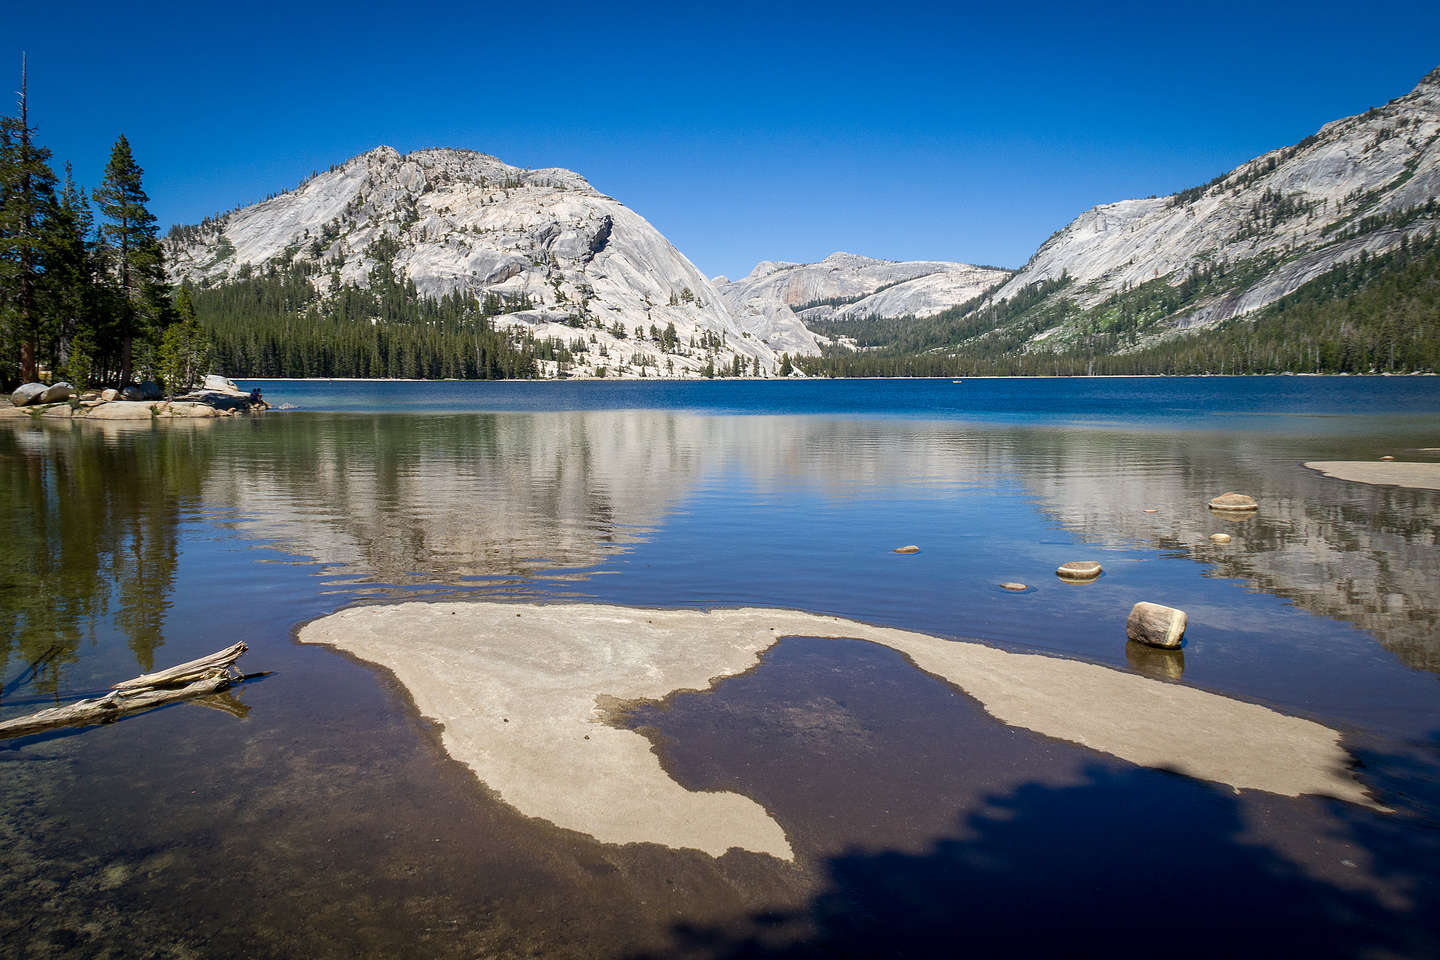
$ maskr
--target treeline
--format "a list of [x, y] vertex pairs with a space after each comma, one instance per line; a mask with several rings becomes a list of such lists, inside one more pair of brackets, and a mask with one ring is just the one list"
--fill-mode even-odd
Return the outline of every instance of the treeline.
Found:
[[50, 164], [51, 151], [37, 143], [28, 112], [26, 79], [23, 74], [16, 115], [0, 118], [0, 383], [7, 387], [41, 378], [66, 379], [80, 387], [127, 383], [138, 376], [164, 380], [174, 388], [189, 386], [206, 364], [206, 341], [184, 295], [174, 299], [165, 275], [155, 219], [148, 211], [141, 170], [124, 135], [115, 142], [101, 185], [88, 195], [74, 180], [68, 163], [62, 186]]
[[899, 320], [865, 327], [860, 352], [830, 347], [823, 356], [801, 359], [800, 366], [807, 374], [825, 376], [1122, 375], [1308, 373], [1399, 373], [1440, 371], [1440, 234], [1434, 232], [1377, 257], [1365, 254], [1341, 264], [1259, 312], [1193, 335], [1178, 335], [1141, 347], [1131, 346], [1154, 321], [1213, 288], [1211, 277], [1197, 273], [1175, 288], [1161, 281], [1145, 284], [1088, 313], [1079, 324], [1079, 340], [1050, 350], [1032, 343], [1032, 337], [1063, 321], [1076, 321], [1079, 311], [1064, 298], [1045, 299], [1068, 283], [1068, 278], [1032, 285], [1014, 298], [976, 310], [972, 303], [907, 329]]
[[482, 301], [468, 294], [453, 293], [437, 299], [420, 296], [412, 281], [400, 281], [393, 270], [393, 240], [376, 243], [369, 252], [379, 259], [366, 288], [329, 278], [333, 292], [322, 300], [313, 281], [319, 269], [312, 263], [271, 264], [259, 271], [242, 267], [238, 277], [218, 286], [192, 290], [196, 311], [213, 342], [216, 367], [238, 377], [458, 378], [463, 379], [527, 378], [536, 376], [535, 346], [530, 335], [496, 329], [490, 318], [515, 307], [492, 294]]

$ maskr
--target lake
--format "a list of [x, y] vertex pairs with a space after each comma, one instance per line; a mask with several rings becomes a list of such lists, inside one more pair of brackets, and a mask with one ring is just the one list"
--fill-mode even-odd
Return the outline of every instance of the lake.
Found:
[[[8, 956], [692, 956], [933, 954], [1015, 948], [1119, 954], [1303, 951], [1316, 956], [1437, 956], [1440, 939], [1440, 492], [1335, 480], [1302, 466], [1308, 460], [1440, 462], [1440, 378], [1272, 378], [410, 383], [243, 381], [289, 409], [252, 418], [156, 423], [0, 422], [0, 493], [6, 550], [0, 589], [0, 720], [93, 694], [113, 682], [246, 641], [243, 670], [267, 673], [226, 693], [97, 727], [0, 741], [0, 954]], [[997, 720], [980, 701], [887, 647], [850, 638], [783, 637], [746, 671], [630, 706], [610, 721], [647, 738], [666, 775], [690, 791], [729, 791], [753, 799], [785, 831], [793, 860], [735, 848], [721, 856], [655, 843], [606, 843], [517, 809], [447, 752], [440, 728], [390, 671], [327, 647], [296, 643], [300, 626], [352, 606], [411, 600], [581, 603], [692, 610], [746, 606], [803, 611], [1090, 664], [1263, 706], [1339, 730], [1351, 772], [1384, 810], [1320, 796], [1285, 796], [1188, 777]], [[1187, 610], [1186, 646], [1175, 654], [1126, 642], [1126, 614], [1142, 599]], [[1259, 512], [1237, 520], [1206, 510], [1209, 499], [1232, 489], [1258, 498]], [[1095, 559], [1106, 573], [1089, 585], [1057, 580], [1060, 562]]]

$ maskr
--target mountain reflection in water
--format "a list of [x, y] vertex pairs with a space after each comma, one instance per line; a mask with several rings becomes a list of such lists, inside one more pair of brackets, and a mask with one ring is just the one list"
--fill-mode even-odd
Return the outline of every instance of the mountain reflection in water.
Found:
[[[198, 516], [236, 529], [244, 538], [317, 563], [330, 584], [409, 589], [493, 586], [543, 593], [546, 585], [581, 595], [601, 595], [594, 575], [646, 560], [650, 541], [704, 558], [702, 582], [655, 558], [646, 603], [704, 603], [716, 593], [706, 586], [731, 573], [739, 584], [732, 602], [795, 603], [783, 583], [843, 584], [851, 615], [908, 583], [917, 598], [929, 578], [945, 576], [982, 606], [1005, 602], [980, 590], [1008, 570], [1050, 589], [1049, 571], [1027, 556], [1058, 533], [1078, 550], [1152, 550], [1197, 561], [1208, 578], [1232, 578], [1324, 617], [1357, 625], [1409, 666], [1440, 673], [1440, 494], [1339, 482], [1300, 467], [1318, 449], [1315, 440], [1264, 433], [1150, 432], [784, 416], [708, 416], [653, 410], [406, 416], [299, 415], [236, 423], [98, 429], [37, 424], [0, 431], [0, 485], [8, 543], [0, 654], [28, 663], [44, 658], [42, 690], [68, 662], [98, 618], [112, 617], [142, 670], [152, 668], [178, 560], [177, 524]], [[871, 558], [912, 539], [932, 553], [946, 540], [964, 543], [963, 556], [946, 557], [947, 571], [867, 566]], [[1202, 509], [1207, 499], [1231, 488], [1260, 498], [1259, 515], [1235, 524]], [[1366, 439], [1323, 442], [1328, 456], [1347, 446], [1358, 457], [1377, 447]], [[850, 543], [851, 552], [809, 549], [845, 541], [844, 531], [890, 538]], [[950, 625], [949, 633], [985, 633], [986, 613], [974, 609], [970, 624]], [[1002, 638], [1030, 642], [999, 612], [993, 624]], [[774, 558], [771, 570], [756, 571], [757, 550]], [[1210, 532], [1232, 531], [1231, 544], [1212, 544]], [[752, 580], [776, 584], [766, 597]], [[1036, 597], [1053, 605], [1055, 589]]]

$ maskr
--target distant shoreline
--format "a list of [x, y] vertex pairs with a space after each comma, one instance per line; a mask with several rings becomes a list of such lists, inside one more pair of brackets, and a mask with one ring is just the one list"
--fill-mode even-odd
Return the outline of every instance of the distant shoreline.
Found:
[[1266, 373], [1262, 374], [1167, 374], [1089, 375], [983, 375], [918, 377], [811, 377], [783, 378], [725, 377], [703, 378], [657, 377], [622, 377], [519, 378], [459, 379], [320, 377], [231, 377], [235, 382], [358, 383], [519, 383], [551, 384], [562, 383], [692, 383], [715, 382], [735, 383], [794, 382], [798, 383], [819, 382], [913, 381], [1024, 380], [1199, 379], [1316, 378], [1424, 378], [1440, 376], [1436, 373]]

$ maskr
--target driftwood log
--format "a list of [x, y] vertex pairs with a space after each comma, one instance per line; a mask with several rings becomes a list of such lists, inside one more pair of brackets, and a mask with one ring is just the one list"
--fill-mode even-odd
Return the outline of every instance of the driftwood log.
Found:
[[174, 702], [218, 693], [242, 678], [233, 666], [248, 647], [242, 642], [205, 657], [115, 684], [111, 692], [102, 697], [84, 699], [0, 723], [0, 739], [29, 735], [59, 728], [107, 723], [125, 716]]

